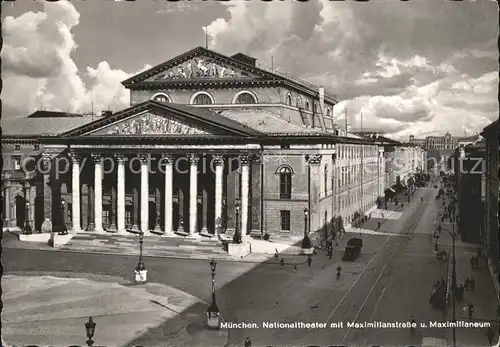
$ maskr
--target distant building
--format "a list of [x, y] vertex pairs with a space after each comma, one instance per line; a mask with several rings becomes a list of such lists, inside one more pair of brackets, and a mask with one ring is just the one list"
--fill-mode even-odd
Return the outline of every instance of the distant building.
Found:
[[409, 135], [409, 142], [416, 145], [421, 146], [427, 150], [431, 149], [444, 150], [453, 150], [461, 145], [465, 145], [473, 143], [478, 140], [479, 136], [480, 135], [476, 135], [467, 137], [459, 137], [453, 136], [448, 132], [443, 136], [428, 136], [423, 139], [418, 139], [413, 135]]
[[483, 216], [484, 214], [485, 203], [484, 199], [485, 187], [484, 183], [486, 166], [484, 161], [485, 155], [485, 143], [478, 143], [457, 148], [455, 152], [454, 161], [455, 182], [456, 186], [458, 206], [458, 227], [462, 241], [474, 243], [482, 243], [486, 242], [486, 230]]
[[485, 169], [485, 208], [484, 221], [486, 228], [487, 236], [485, 246], [491, 268], [494, 281], [497, 281], [497, 276], [500, 269], [500, 251], [499, 242], [500, 238], [499, 221], [499, 207], [500, 203], [499, 194], [500, 165], [499, 156], [499, 143], [500, 139], [499, 126], [499, 121], [497, 120], [486, 127], [481, 134], [484, 138], [485, 142], [486, 168]]

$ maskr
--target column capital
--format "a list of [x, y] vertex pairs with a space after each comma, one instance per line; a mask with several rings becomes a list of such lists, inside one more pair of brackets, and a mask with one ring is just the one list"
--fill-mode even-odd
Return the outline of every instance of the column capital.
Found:
[[96, 163], [96, 164], [101, 162], [102, 158], [102, 157], [101, 153], [91, 153], [91, 157], [94, 163]]
[[214, 155], [213, 157], [213, 161], [215, 166], [220, 166], [224, 164], [224, 155]]
[[118, 163], [122, 164], [123, 163], [126, 161], [126, 156], [124, 154], [118, 153], [119, 154], [114, 154], [114, 157]]
[[308, 164], [311, 165], [319, 165], [321, 162], [321, 155], [317, 154], [313, 155], [306, 155], [305, 158]]
[[136, 156], [140, 159], [141, 164], [147, 164], [149, 160], [149, 154], [145, 153], [140, 153]]
[[197, 155], [193, 154], [191, 154], [189, 158], [189, 161], [191, 165], [197, 165], [200, 159], [201, 158]]
[[239, 156], [240, 164], [246, 166], [250, 165], [251, 160], [251, 156], [249, 155], [241, 155]]
[[49, 164], [53, 158], [53, 157], [52, 153], [47, 152], [43, 152], [41, 155], [42, 160], [45, 165]]
[[80, 155], [74, 152], [69, 152], [68, 155], [70, 159], [73, 164], [78, 164], [80, 163], [82, 158], [81, 157]]
[[172, 164], [174, 160], [174, 156], [172, 154], [168, 153], [162, 153], [161, 158], [162, 161], [168, 164]]

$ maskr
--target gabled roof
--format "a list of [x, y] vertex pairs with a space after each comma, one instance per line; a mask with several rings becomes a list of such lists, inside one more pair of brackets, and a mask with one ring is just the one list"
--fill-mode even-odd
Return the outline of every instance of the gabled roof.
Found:
[[270, 111], [261, 109], [231, 109], [217, 112], [217, 113], [225, 117], [245, 125], [255, 130], [270, 136], [290, 135], [301, 136], [312, 136], [320, 134], [324, 135], [328, 135], [328, 133], [321, 131], [312, 129], [300, 124], [288, 121], [275, 114]]
[[130, 116], [146, 111], [163, 111], [197, 123], [205, 127], [221, 129], [228, 133], [241, 136], [255, 136], [263, 134], [255, 130], [242, 124], [222, 116], [208, 109], [170, 103], [164, 103], [152, 100], [149, 100], [144, 102], [123, 110], [101, 119], [65, 133], [64, 136], [77, 136], [85, 134], [120, 121]]
[[[144, 83], [154, 83], [158, 84], [166, 82], [161, 81], [144, 82], [149, 78], [157, 74], [195, 57], [202, 55], [214, 58], [222, 62], [238, 68], [245, 71], [253, 74], [258, 77], [253, 80], [262, 81], [281, 82], [293, 88], [295, 88], [316, 96], [319, 92], [319, 88], [297, 78], [293, 78], [287, 75], [275, 73], [259, 68], [251, 64], [246, 63], [239, 59], [232, 57], [227, 56], [200, 46], [188, 51], [165, 62], [157, 65], [122, 82], [126, 88], [132, 88], [135, 86], [139, 86]], [[325, 93], [325, 100], [334, 103], [338, 102], [334, 98]], [[193, 81], [208, 81], [216, 83], [221, 79], [204, 79], [190, 80]], [[176, 80], [175, 83], [183, 83], [183, 80]]]
[[492, 131], [494, 131], [498, 132], [499, 128], [499, 120], [496, 120], [484, 128], [480, 135], [483, 135], [489, 133]]
[[101, 117], [92, 116], [66, 117], [55, 116], [49, 111], [38, 111], [43, 113], [44, 117], [42, 117], [42, 113], [38, 113], [36, 117], [16, 118], [9, 118], [5, 117], [1, 119], [2, 133], [2, 137], [10, 136], [15, 137], [25, 137], [56, 136], [90, 123]]

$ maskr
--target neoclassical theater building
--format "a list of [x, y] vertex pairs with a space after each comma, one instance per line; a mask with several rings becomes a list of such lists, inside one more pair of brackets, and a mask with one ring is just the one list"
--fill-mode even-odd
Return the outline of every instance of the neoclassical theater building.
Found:
[[255, 59], [240, 53], [229, 57], [199, 46], [121, 83], [130, 91], [130, 107], [117, 112], [104, 112], [98, 116], [40, 110], [26, 117], [2, 120], [3, 170], [4, 227], [23, 229], [27, 222], [35, 232], [57, 231], [65, 227], [72, 232], [84, 231], [125, 233], [132, 230], [190, 236], [206, 235], [234, 230], [237, 223], [244, 236], [253, 233], [285, 233], [291, 235], [301, 235], [305, 232], [337, 230], [351, 223], [354, 216], [362, 215], [371, 209], [385, 188], [384, 142], [346, 133], [338, 129], [333, 118], [333, 108], [337, 101], [323, 89], [292, 77], [258, 68]]

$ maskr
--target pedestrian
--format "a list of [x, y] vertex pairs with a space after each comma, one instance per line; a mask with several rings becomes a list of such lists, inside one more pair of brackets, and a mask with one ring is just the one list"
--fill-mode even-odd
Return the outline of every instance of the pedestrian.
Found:
[[274, 255], [277, 260], [279, 256], [279, 253], [276, 247], [275, 250], [275, 255]]
[[337, 271], [337, 276], [336, 274], [337, 279], [339, 279], [341, 274], [341, 269], [340, 264], [339, 267], [338, 265], [336, 269]]
[[244, 343], [244, 347], [251, 347], [252, 345], [252, 343], [249, 337], [247, 337]]
[[473, 256], [470, 260], [470, 264], [472, 269], [474, 269], [475, 265], [475, 257]]
[[470, 283], [470, 279], [467, 277], [465, 280], [464, 284], [466, 292], [467, 291], [469, 290]]
[[329, 260], [331, 260], [333, 255], [333, 251], [334, 250], [330, 249], [329, 248], [328, 253]]
[[461, 285], [458, 286], [457, 293], [457, 300], [458, 302], [462, 302], [463, 300], [464, 291], [464, 287], [462, 283]]
[[293, 262], [293, 272], [296, 272], [297, 270], [297, 264], [294, 260]]
[[308, 266], [311, 267], [312, 261], [312, 257], [309, 255], [307, 259]]
[[284, 258], [281, 258], [280, 263], [280, 268], [283, 269], [284, 267]]
[[473, 291], [475, 290], [475, 281], [472, 277], [471, 279], [470, 277], [469, 286], [472, 292]]
[[492, 326], [489, 326], [487, 332], [487, 337], [489, 345], [492, 345], [493, 343], [494, 333], [491, 327]]
[[472, 319], [472, 316], [474, 312], [474, 306], [470, 300], [467, 306], [468, 315], [469, 319]]

